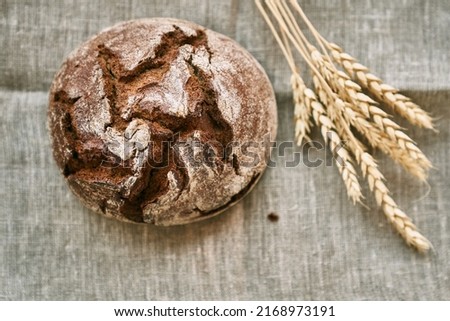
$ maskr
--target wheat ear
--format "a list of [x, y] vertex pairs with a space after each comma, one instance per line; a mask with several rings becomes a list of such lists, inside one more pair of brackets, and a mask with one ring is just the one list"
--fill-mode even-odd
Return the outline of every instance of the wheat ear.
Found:
[[296, 142], [298, 146], [302, 145], [303, 141], [310, 141], [309, 134], [312, 126], [311, 119], [311, 105], [309, 100], [305, 100], [303, 88], [304, 84], [299, 74], [294, 72], [291, 77], [291, 83], [293, 91], [293, 98], [295, 106], [294, 112], [295, 128], [295, 132]]
[[361, 189], [353, 163], [354, 162], [352, 158], [338, 134], [337, 134], [333, 124], [326, 114], [325, 109], [311, 89], [307, 88], [300, 76], [294, 72], [292, 76], [293, 82], [294, 83], [293, 88], [294, 97], [298, 97], [303, 104], [307, 106], [308, 110], [312, 110], [313, 119], [317, 126], [319, 126], [324, 141], [329, 145], [331, 150], [335, 155], [335, 160], [340, 174], [345, 184], [348, 196], [354, 204], [361, 203], [362, 195]]
[[365, 152], [360, 144], [349, 142], [352, 147], [351, 148], [357, 161], [360, 165], [360, 167], [369, 184], [370, 190], [374, 193], [377, 204], [381, 207], [388, 220], [394, 227], [398, 233], [402, 236], [406, 243], [421, 252], [427, 252], [432, 246], [431, 244], [417, 229], [410, 218], [401, 210], [390, 195], [390, 191], [385, 184], [383, 176], [379, 169], [377, 164], [373, 158], [369, 153]]
[[361, 64], [353, 57], [345, 52], [336, 44], [327, 42], [328, 46], [335, 61], [339, 64], [353, 77], [363, 86], [367, 89], [380, 100], [393, 109], [397, 113], [406, 119], [412, 124], [417, 126], [434, 130], [433, 120], [430, 115], [416, 104], [411, 101], [411, 99], [399, 93], [399, 89], [386, 84], [378, 77], [370, 73], [369, 68]]

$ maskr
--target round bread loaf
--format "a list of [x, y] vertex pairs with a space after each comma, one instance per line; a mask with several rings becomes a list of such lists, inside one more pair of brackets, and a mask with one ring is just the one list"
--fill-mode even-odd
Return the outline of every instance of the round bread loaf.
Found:
[[262, 68], [250, 54], [231, 39], [193, 23], [174, 19], [156, 18], [125, 22], [105, 30], [89, 40], [68, 56], [55, 78], [50, 91], [48, 115], [55, 159], [72, 190], [86, 206], [97, 212], [123, 221], [161, 225], [184, 224], [219, 213], [241, 199], [254, 185], [264, 170], [270, 153], [270, 141], [274, 139], [277, 125], [275, 97], [270, 83]]

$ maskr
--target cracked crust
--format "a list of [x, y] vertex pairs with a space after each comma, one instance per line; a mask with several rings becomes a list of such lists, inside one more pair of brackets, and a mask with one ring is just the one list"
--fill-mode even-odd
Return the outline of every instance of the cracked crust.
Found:
[[250, 54], [229, 38], [189, 22], [173, 19], [156, 18], [131, 21], [114, 26], [93, 37], [70, 55], [56, 76], [49, 97], [49, 122], [55, 158], [70, 187], [86, 206], [101, 214], [128, 222], [168, 225], [184, 224], [217, 214], [242, 198], [254, 185], [266, 167], [266, 160], [270, 152], [269, 140], [276, 137], [276, 103], [270, 83], [262, 68]]

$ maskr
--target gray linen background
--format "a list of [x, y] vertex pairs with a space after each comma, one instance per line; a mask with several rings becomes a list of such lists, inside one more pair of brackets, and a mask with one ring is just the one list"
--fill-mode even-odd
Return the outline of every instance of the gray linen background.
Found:
[[[234, 38], [255, 56], [265, 68], [276, 90], [279, 109], [278, 142], [293, 139], [292, 106], [288, 70], [279, 50], [252, 1], [90, 1], [37, 1], [1, 0], [0, 5], [0, 266], [0, 300], [208, 300], [257, 299], [261, 300], [358, 299], [421, 299], [450, 300], [449, 159], [449, 98], [450, 2], [445, 0], [340, 0], [300, 1], [308, 15], [322, 33], [358, 57], [388, 82], [399, 87], [437, 117], [440, 134], [414, 129], [408, 130], [436, 165], [429, 178], [430, 190], [377, 153], [395, 198], [435, 245], [435, 254], [422, 256], [409, 249], [388, 225], [370, 196], [366, 202], [373, 210], [352, 206], [347, 199], [344, 187], [334, 166], [285, 168], [281, 166], [269, 169], [255, 189], [245, 200], [218, 217], [200, 223], [172, 228], [130, 225], [106, 219], [87, 211], [69, 191], [53, 160], [46, 128], [47, 95], [52, 78], [67, 54], [81, 43], [102, 29], [123, 20], [143, 17], [168, 16], [191, 20]], [[274, 210], [281, 216], [277, 223], [268, 222], [267, 215]], [[277, 160], [291, 159], [296, 148]], [[324, 157], [324, 152], [317, 152], [316, 157]]]

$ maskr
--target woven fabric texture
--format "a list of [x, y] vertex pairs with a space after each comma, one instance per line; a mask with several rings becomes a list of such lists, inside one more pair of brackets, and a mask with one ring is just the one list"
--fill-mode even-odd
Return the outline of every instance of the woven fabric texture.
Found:
[[[268, 73], [277, 94], [279, 122], [277, 142], [293, 141], [293, 107], [289, 83], [290, 73], [279, 49], [252, 1], [197, 0], [181, 1], [56, 1], [1, 0], [0, 8], [0, 300], [355, 300], [450, 300], [450, 182], [450, 111], [450, 64], [449, 1], [333, 0], [300, 1], [309, 17], [325, 37], [341, 45], [389, 83], [401, 88], [403, 92], [436, 116], [440, 133], [414, 129], [407, 130], [434, 163], [428, 186], [419, 183], [380, 154], [375, 153], [397, 201], [434, 245], [434, 252], [422, 257], [408, 248], [388, 224], [366, 189], [368, 209], [350, 204], [336, 166], [309, 167], [303, 160], [294, 168], [286, 168], [283, 163], [301, 152], [300, 148], [288, 148], [284, 156], [272, 156], [278, 166], [269, 168], [252, 193], [231, 209], [217, 217], [195, 224], [170, 228], [124, 224], [101, 217], [84, 208], [68, 189], [53, 160], [46, 123], [48, 91], [53, 77], [66, 55], [84, 41], [104, 28], [124, 20], [146, 17], [172, 17], [190, 20], [234, 38], [257, 58]], [[310, 156], [324, 159], [329, 155], [323, 150], [317, 150]], [[275, 211], [281, 219], [272, 223], [266, 216]], [[321, 141], [316, 132], [312, 137]]]

